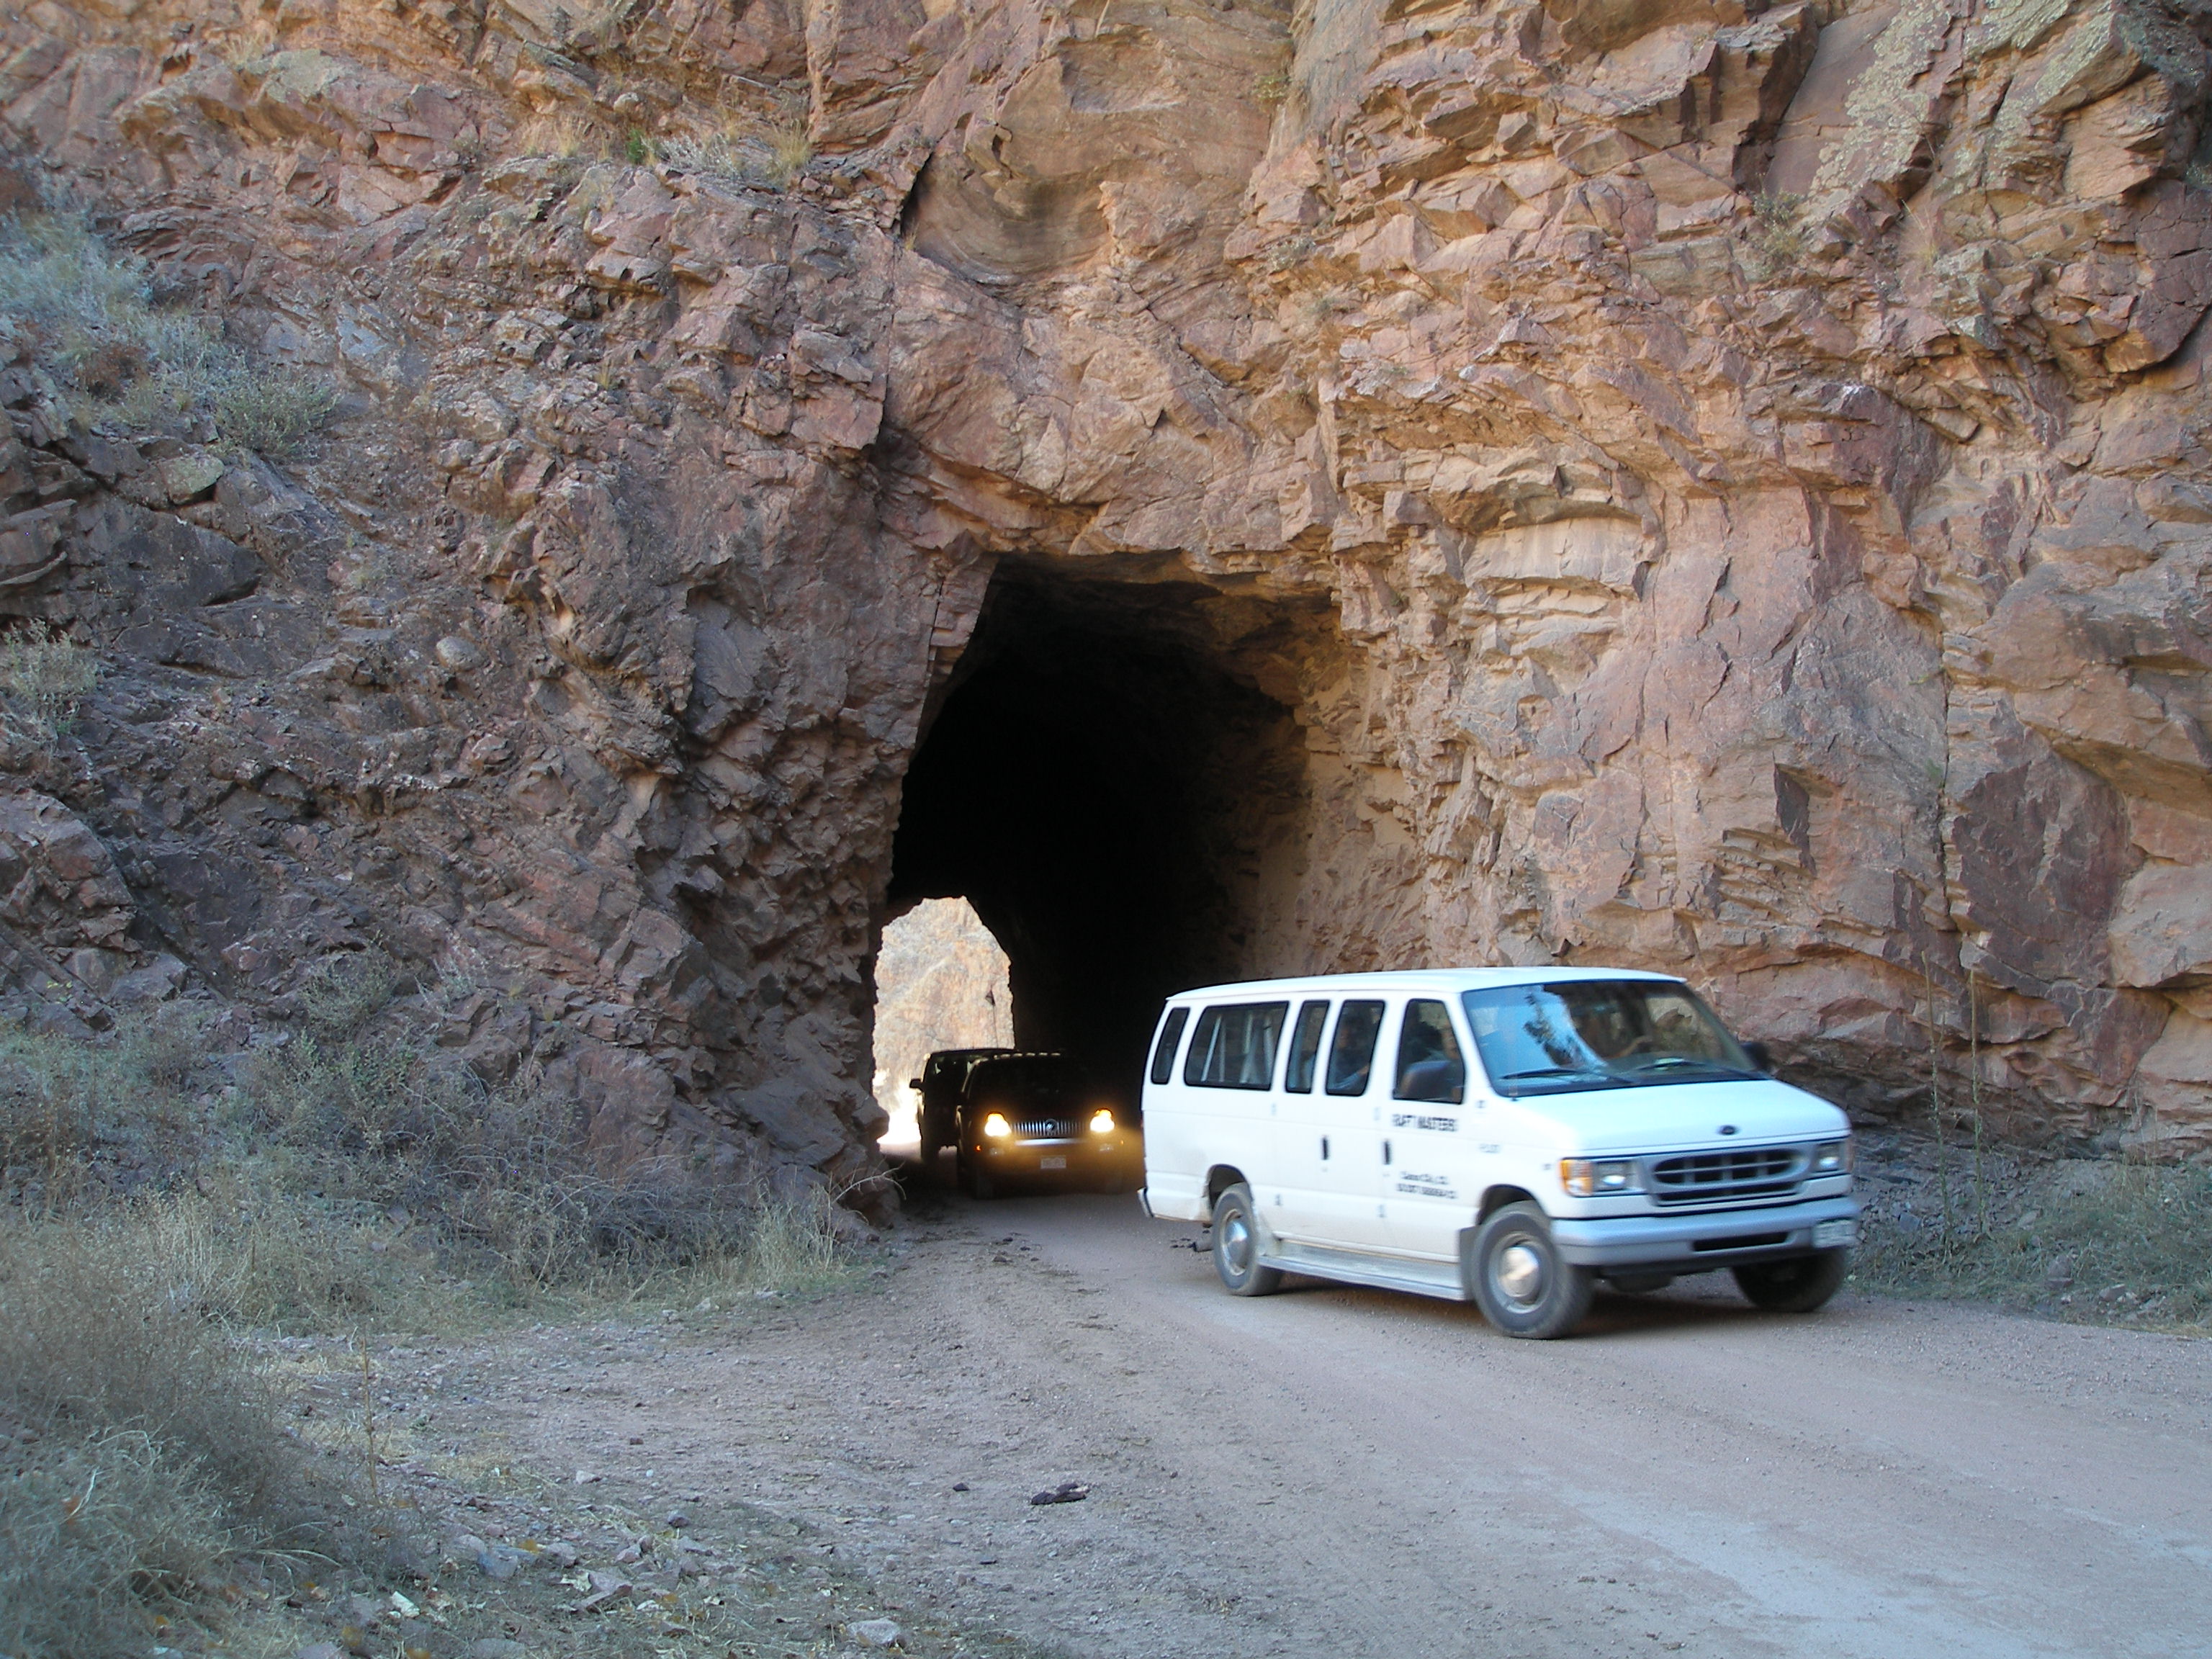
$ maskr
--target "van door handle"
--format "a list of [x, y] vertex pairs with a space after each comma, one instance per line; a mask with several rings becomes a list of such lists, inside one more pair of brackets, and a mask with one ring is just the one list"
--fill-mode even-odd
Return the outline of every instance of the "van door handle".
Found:
[[1322, 1137], [1320, 1143], [1321, 1152], [1321, 1157], [1323, 1161], [1328, 1161], [1330, 1156], [1330, 1144], [1328, 1137]]
[[1382, 1144], [1382, 1162], [1387, 1166], [1392, 1163], [1392, 1151], [1391, 1143], [1386, 1139]]

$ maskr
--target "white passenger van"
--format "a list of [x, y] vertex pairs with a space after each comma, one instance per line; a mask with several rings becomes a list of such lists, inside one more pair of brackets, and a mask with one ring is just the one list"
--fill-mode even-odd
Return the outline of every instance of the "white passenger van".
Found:
[[1516, 1337], [1558, 1337], [1581, 1321], [1600, 1279], [1623, 1291], [1656, 1290], [1678, 1276], [1726, 1268], [1759, 1306], [1810, 1312], [1841, 1286], [1857, 1233], [1848, 1121], [1838, 1108], [1771, 1078], [1685, 983], [1661, 975], [1603, 969], [1531, 968], [1361, 974], [1209, 987], [1170, 998], [1156, 1030], [1143, 1097], [1148, 1216], [1210, 1224], [1215, 1267], [1233, 1294], [1265, 1295], [1289, 1272], [1478, 1303], [1492, 1324]]

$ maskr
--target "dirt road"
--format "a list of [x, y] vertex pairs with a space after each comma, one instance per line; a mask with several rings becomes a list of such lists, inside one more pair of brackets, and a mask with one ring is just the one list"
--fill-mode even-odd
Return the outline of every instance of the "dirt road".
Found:
[[[1468, 1308], [1298, 1281], [1276, 1297], [1240, 1301], [1221, 1293], [1189, 1228], [1145, 1222], [1130, 1198], [1036, 1198], [985, 1204], [924, 1196], [880, 1289], [719, 1331], [710, 1322], [672, 1338], [663, 1355], [611, 1353], [592, 1386], [548, 1398], [523, 1434], [551, 1462], [592, 1462], [642, 1502], [665, 1489], [757, 1504], [823, 1525], [845, 1565], [878, 1575], [920, 1613], [1018, 1632], [1083, 1656], [1835, 1656], [2203, 1655], [2212, 1640], [2212, 1344], [2052, 1324], [1971, 1309], [1844, 1299], [1810, 1319], [1757, 1314], [1711, 1280], [1647, 1298], [1605, 1298], [1579, 1338], [1546, 1345], [1500, 1339]], [[1090, 1484], [1088, 1501], [1037, 1508], [1029, 1496], [1070, 1479]]]

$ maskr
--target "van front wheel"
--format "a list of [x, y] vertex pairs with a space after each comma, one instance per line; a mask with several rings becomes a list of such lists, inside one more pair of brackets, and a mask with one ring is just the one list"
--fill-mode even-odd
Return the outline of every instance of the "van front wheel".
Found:
[[1810, 1313], [1825, 1304], [1840, 1290], [1848, 1274], [1850, 1254], [1847, 1249], [1831, 1249], [1806, 1257], [1741, 1265], [1731, 1270], [1741, 1291], [1755, 1306], [1775, 1312]]
[[1261, 1264], [1261, 1235], [1249, 1186], [1240, 1183], [1225, 1189], [1215, 1204], [1212, 1222], [1212, 1257], [1221, 1282], [1232, 1294], [1249, 1297], [1270, 1294], [1280, 1288], [1282, 1271]]
[[1578, 1324], [1589, 1311], [1595, 1288], [1593, 1271], [1561, 1259], [1542, 1212], [1534, 1204], [1521, 1203], [1502, 1207], [1481, 1225], [1469, 1248], [1467, 1271], [1476, 1301], [1486, 1318], [1497, 1328], [1510, 1336], [1542, 1340], [1563, 1336]]

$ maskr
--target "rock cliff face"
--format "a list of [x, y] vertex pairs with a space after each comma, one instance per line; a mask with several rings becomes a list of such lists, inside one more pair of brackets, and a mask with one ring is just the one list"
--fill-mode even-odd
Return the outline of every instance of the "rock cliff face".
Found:
[[319, 452], [289, 470], [206, 447], [207, 432], [72, 422], [15, 343], [0, 607], [97, 646], [109, 671], [73, 744], [15, 756], [0, 831], [11, 994], [56, 1018], [197, 982], [276, 1009], [317, 956], [369, 945], [500, 988], [452, 1036], [488, 1072], [550, 1055], [611, 1152], [870, 1170], [870, 965], [883, 917], [913, 899], [964, 891], [1011, 952], [1020, 1034], [1127, 1056], [1161, 991], [1201, 977], [1419, 962], [1608, 961], [1685, 971], [1812, 1084], [1881, 1114], [1978, 1052], [1986, 1108], [2015, 1132], [2212, 1144], [2212, 476], [2200, 319], [2212, 297], [2212, 197], [2198, 155], [2211, 23], [2178, 0], [1881, 0], [1852, 7], [1717, 0], [1118, 0], [1062, 7], [1039, 0], [36, 0], [0, 21], [0, 106], [24, 175], [60, 186], [261, 359], [331, 374], [349, 397]]

